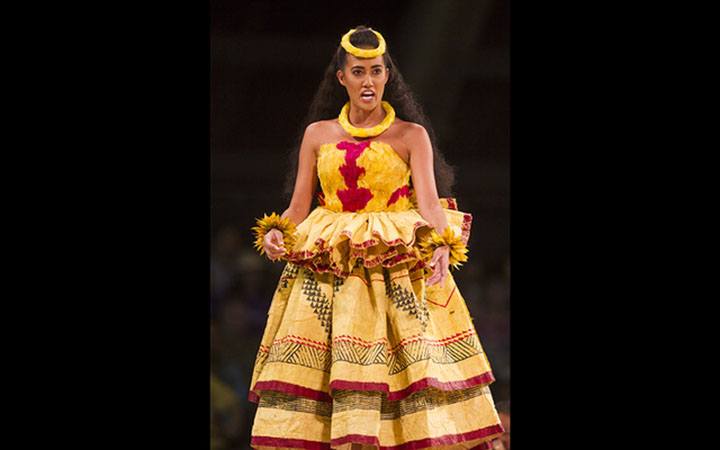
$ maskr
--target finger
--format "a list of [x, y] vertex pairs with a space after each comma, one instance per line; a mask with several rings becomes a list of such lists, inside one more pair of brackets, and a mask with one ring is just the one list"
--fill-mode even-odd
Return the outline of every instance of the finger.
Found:
[[440, 265], [439, 270], [436, 271], [437, 276], [437, 280], [444, 288], [444, 283], [447, 276], [448, 270], [447, 264], [444, 263]]
[[270, 244], [272, 249], [277, 252], [284, 252], [285, 250], [285, 248], [283, 244], [281, 243], [277, 244]]
[[437, 285], [441, 280], [441, 278], [438, 274], [438, 276], [434, 276], [433, 275], [432, 280], [429, 284], [431, 286]]

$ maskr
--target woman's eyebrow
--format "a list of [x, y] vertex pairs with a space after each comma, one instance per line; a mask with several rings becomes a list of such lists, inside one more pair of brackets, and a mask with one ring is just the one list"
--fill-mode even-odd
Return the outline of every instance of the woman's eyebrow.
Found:
[[[352, 66], [351, 69], [360, 68], [360, 69], [364, 69], [365, 68], [364, 66], [356, 65], [354, 66]], [[381, 68], [384, 66], [381, 64], [378, 64], [371, 66], [371, 68]]]

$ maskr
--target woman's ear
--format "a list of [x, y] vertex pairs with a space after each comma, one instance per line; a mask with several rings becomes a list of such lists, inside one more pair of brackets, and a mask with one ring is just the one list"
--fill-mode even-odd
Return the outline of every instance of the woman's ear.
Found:
[[340, 70], [339, 69], [336, 73], [337, 78], [341, 85], [344, 86], [345, 86], [344, 77], [344, 73]]

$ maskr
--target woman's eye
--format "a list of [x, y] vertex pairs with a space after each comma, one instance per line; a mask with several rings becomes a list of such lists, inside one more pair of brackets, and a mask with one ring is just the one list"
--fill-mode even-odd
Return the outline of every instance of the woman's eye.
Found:
[[361, 73], [361, 71], [353, 71], [352, 73], [357, 76], [358, 75], [362, 74]]

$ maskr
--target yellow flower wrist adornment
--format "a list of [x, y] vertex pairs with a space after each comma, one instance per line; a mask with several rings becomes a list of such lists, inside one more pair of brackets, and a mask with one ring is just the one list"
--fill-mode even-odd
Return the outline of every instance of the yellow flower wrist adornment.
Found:
[[467, 254], [468, 250], [466, 245], [463, 241], [461, 236], [456, 235], [449, 225], [440, 236], [434, 229], [430, 232], [429, 236], [419, 242], [420, 252], [424, 261], [428, 261], [432, 258], [434, 250], [443, 246], [448, 246], [450, 250], [449, 255], [449, 263], [454, 269], [458, 269], [462, 264], [468, 260]]
[[283, 218], [274, 212], [269, 216], [265, 214], [262, 219], [257, 219], [257, 226], [251, 228], [255, 235], [254, 247], [259, 251], [262, 256], [265, 252], [264, 247], [264, 239], [266, 234], [272, 229], [276, 229], [282, 232], [284, 245], [287, 250], [291, 249], [295, 242], [295, 237], [296, 225], [288, 218]]

